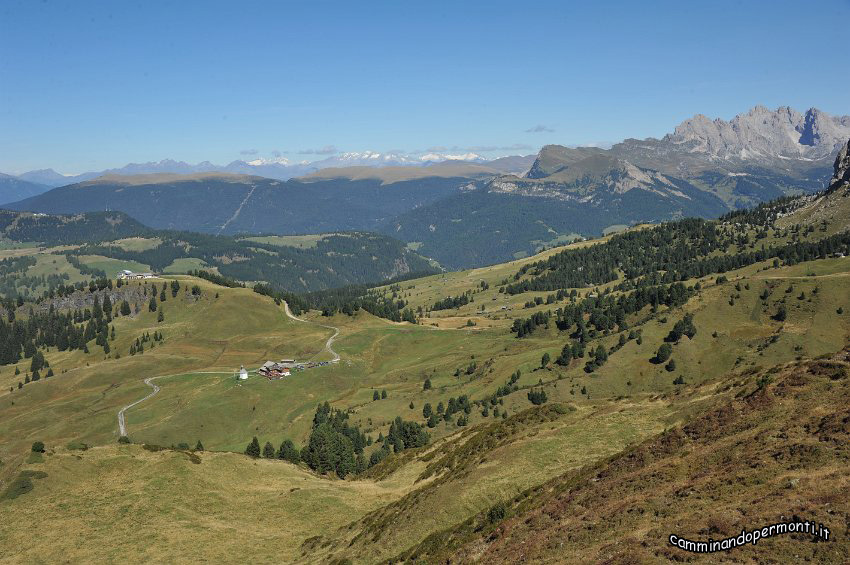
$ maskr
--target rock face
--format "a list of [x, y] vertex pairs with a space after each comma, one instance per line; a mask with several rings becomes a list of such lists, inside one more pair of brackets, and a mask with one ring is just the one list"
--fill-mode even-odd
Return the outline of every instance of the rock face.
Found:
[[828, 191], [831, 192], [844, 188], [850, 190], [850, 139], [845, 146], [841, 149], [836, 158], [834, 166], [834, 175], [830, 182]]
[[666, 135], [663, 141], [675, 144], [688, 144], [690, 151], [721, 159], [763, 160], [788, 159], [821, 159], [829, 157], [850, 135], [850, 116], [832, 116], [813, 107], [802, 114], [789, 107], [779, 107], [774, 112], [763, 106], [756, 106], [745, 114], [738, 115], [730, 121], [718, 119], [712, 120], [702, 115], [695, 116], [676, 127], [673, 134]]

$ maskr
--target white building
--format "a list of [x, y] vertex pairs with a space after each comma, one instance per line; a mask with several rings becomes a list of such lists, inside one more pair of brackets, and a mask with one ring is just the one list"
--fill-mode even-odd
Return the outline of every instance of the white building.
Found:
[[248, 372], [244, 367], [242, 365], [238, 375], [238, 380], [247, 380], [248, 378]]

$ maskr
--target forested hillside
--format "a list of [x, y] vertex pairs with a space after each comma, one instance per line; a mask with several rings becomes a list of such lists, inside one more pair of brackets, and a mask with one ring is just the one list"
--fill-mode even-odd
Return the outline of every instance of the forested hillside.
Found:
[[302, 247], [262, 242], [263, 238], [243, 239], [186, 232], [156, 231], [158, 245], [143, 249], [126, 249], [118, 245], [102, 244], [87, 244], [69, 253], [79, 256], [93, 255], [145, 264], [158, 273], [177, 263], [191, 259], [197, 267], [211, 268], [225, 276], [247, 282], [265, 282], [287, 291], [304, 292], [337, 287], [352, 284], [374, 283], [414, 273], [430, 273], [438, 270], [430, 261], [407, 249], [402, 242], [378, 234], [355, 232], [314, 236], [314, 246]]
[[[532, 255], [544, 248], [564, 243], [564, 239], [585, 234], [600, 235], [608, 228], [694, 216], [705, 218], [717, 217], [726, 210], [721, 201], [708, 194], [684, 185], [679, 188], [681, 197], [661, 198], [642, 190], [634, 190], [621, 194], [597, 194], [593, 203], [570, 198], [555, 198], [517, 194], [483, 189], [466, 192], [404, 214], [384, 224], [381, 228], [383, 232], [406, 241], [421, 242], [420, 251], [452, 269], [499, 262], [512, 258]], [[465, 245], [456, 245], [461, 240]]]
[[123, 212], [91, 212], [65, 216], [16, 212], [8, 210], [0, 210], [0, 237], [19, 242], [38, 242], [51, 245], [68, 244], [109, 240], [142, 235], [152, 231]]
[[380, 221], [455, 193], [471, 179], [462, 177], [432, 177], [388, 183], [376, 178], [353, 180], [346, 178], [323, 178], [282, 181], [254, 176], [213, 173], [190, 175], [165, 175], [109, 176], [59, 188], [7, 206], [13, 209], [56, 214], [71, 214], [101, 210], [120, 210], [152, 228], [186, 230], [217, 234], [255, 233], [304, 234], [332, 231], [373, 230]]
[[[396, 239], [375, 233], [354, 232], [301, 236], [293, 243], [285, 238], [267, 237], [240, 238], [197, 233], [150, 229], [121, 212], [91, 212], [72, 215], [53, 215], [0, 210], [0, 234], [7, 244], [21, 249], [15, 254], [29, 256], [27, 265], [9, 275], [3, 284], [11, 296], [26, 295], [34, 290], [50, 290], [76, 276], [73, 282], [79, 282], [82, 277], [100, 278], [113, 277], [122, 269], [182, 273], [204, 268], [241, 281], [269, 283], [279, 290], [302, 293], [356, 284], [376, 284], [394, 278], [437, 272], [437, 266]], [[36, 253], [41, 253], [41, 261], [33, 260]], [[63, 265], [56, 273], [54, 263]]]

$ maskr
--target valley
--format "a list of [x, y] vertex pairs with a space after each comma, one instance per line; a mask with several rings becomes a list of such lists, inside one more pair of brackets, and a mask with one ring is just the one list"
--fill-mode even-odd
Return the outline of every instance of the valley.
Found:
[[[293, 562], [514, 561], [518, 551], [533, 561], [628, 559], [659, 560], [681, 555], [665, 541], [672, 531], [691, 539], [728, 534], [797, 514], [840, 528], [850, 514], [844, 492], [842, 403], [850, 377], [846, 349], [850, 333], [850, 240], [843, 228], [843, 210], [847, 189], [838, 181], [830, 191], [733, 213], [717, 221], [688, 220], [634, 229], [553, 249], [511, 262], [364, 287], [297, 295], [243, 286], [219, 275], [164, 275], [148, 280], [74, 288], [71, 304], [110, 299], [108, 348], [90, 341], [85, 351], [42, 348], [53, 376], [17, 385], [33, 371], [30, 357], [0, 367], [0, 437], [9, 438], [0, 448], [1, 512], [18, 519], [1, 521], [0, 536], [12, 542], [15, 560], [107, 560], [130, 553], [152, 560], [235, 560], [249, 543], [256, 559]], [[816, 561], [842, 560], [849, 550], [842, 541], [803, 545], [788, 536], [759, 543], [759, 559], [778, 557], [791, 547]], [[343, 418], [353, 466], [322, 472], [323, 457], [339, 457], [318, 443], [323, 417]], [[240, 365], [253, 371], [268, 359], [339, 360], [273, 381], [252, 373], [244, 382], [235, 378]], [[158, 249], [169, 240], [161, 233], [118, 240], [109, 245], [138, 252]], [[390, 302], [415, 314], [415, 323], [385, 319], [366, 310]], [[324, 239], [250, 238], [251, 245], [294, 245], [308, 251]], [[22, 525], [37, 518], [46, 532], [45, 543], [25, 545]], [[8, 259], [61, 256], [48, 247], [3, 250]], [[420, 446], [398, 439], [398, 426], [414, 427], [428, 439]], [[72, 264], [35, 261], [29, 268], [58, 273]], [[744, 511], [752, 497], [779, 502]], [[699, 491], [715, 502], [679, 503]], [[272, 451], [250, 456], [252, 437]], [[300, 452], [299, 463], [290, 462], [287, 442]], [[783, 506], [786, 492], [796, 493], [796, 501]], [[15, 315], [25, 317], [30, 294]], [[607, 533], [589, 533], [588, 520]], [[115, 419], [122, 411], [126, 438]], [[39, 303], [59, 305], [48, 293]], [[44, 453], [28, 448], [43, 441]]]

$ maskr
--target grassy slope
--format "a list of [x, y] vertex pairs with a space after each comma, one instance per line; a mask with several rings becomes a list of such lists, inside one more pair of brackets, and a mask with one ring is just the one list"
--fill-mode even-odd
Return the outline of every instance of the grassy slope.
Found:
[[[332, 322], [343, 330], [335, 347], [349, 363], [306, 371], [287, 381], [270, 382], [255, 377], [238, 387], [229, 376], [197, 374], [161, 380], [161, 394], [127, 413], [128, 427], [135, 440], [166, 444], [203, 440], [207, 448], [240, 450], [254, 434], [277, 444], [287, 436], [303, 444], [315, 403], [328, 399], [337, 407], [355, 409], [352, 418], [376, 436], [397, 413], [411, 419], [421, 419], [421, 406], [465, 393], [476, 399], [493, 392], [517, 366], [524, 368], [521, 386], [547, 380], [550, 399], [570, 402], [576, 409], [540, 422], [512, 426], [518, 430], [481, 452], [478, 464], [430, 483], [415, 482], [428, 463], [452, 452], [484, 428], [441, 424], [431, 432], [440, 441], [435, 455], [411, 454], [408, 462], [373, 487], [392, 485], [393, 494], [376, 505], [364, 500], [343, 521], [312, 530], [305, 524], [292, 528], [294, 538], [280, 540], [282, 555], [320, 560], [337, 554], [363, 561], [390, 556], [493, 505], [497, 501], [614, 454], [663, 430], [681, 418], [671, 374], [647, 362], [651, 353], [682, 312], [669, 312], [666, 325], [654, 320], [645, 324], [643, 350], [632, 341], [592, 377], [577, 367], [533, 371], [542, 351], [555, 352], [564, 338], [544, 333], [529, 340], [517, 340], [502, 330], [445, 330], [390, 323], [361, 313], [353, 319], [338, 315]], [[70, 372], [14, 392], [15, 405], [0, 420], [3, 436], [20, 438], [3, 459], [15, 463], [15, 452], [37, 438], [60, 447], [74, 440], [97, 444], [114, 439], [116, 408], [146, 393], [140, 377], [205, 369], [230, 370], [242, 363], [252, 367], [268, 356], [321, 357], [321, 345], [331, 331], [286, 320], [272, 302], [243, 289], [205, 287], [206, 295], [198, 304], [166, 302], [165, 344], [141, 356], [121, 358]], [[724, 285], [708, 287], [686, 307], [696, 312], [697, 338], [677, 345], [675, 356], [689, 383], [712, 378], [727, 370], [743, 371], [791, 360], [797, 354], [815, 355], [840, 350], [849, 331], [848, 320], [834, 312], [847, 291], [849, 263], [829, 260], [775, 270], [743, 272], [751, 286], [732, 308], [727, 301], [737, 274]], [[757, 296], [766, 282], [779, 283], [769, 301], [768, 313], [792, 280], [796, 291], [788, 297], [790, 314], [777, 343], [760, 352], [757, 347], [780, 325], [767, 320]], [[135, 320], [119, 320], [117, 349], [123, 351], [135, 334], [128, 330], [155, 326], [150, 313]], [[222, 508], [249, 503], [254, 495], [210, 485], [217, 498], [225, 498]], [[530, 406], [522, 390], [505, 398], [504, 410], [516, 415]], [[453, 377], [454, 368], [466, 366], [473, 355], [485, 369], [461, 378]], [[184, 536], [211, 544], [216, 528], [195, 528]], [[175, 471], [164, 476], [188, 489], [193, 475]], [[734, 335], [710, 336], [714, 322], [738, 328]], [[273, 492], [297, 488], [280, 463], [281, 480]], [[796, 300], [800, 288], [821, 287], [813, 302]], [[295, 531], [320, 533], [323, 539], [291, 553], [307, 536]], [[172, 551], [182, 552], [184, 534], [164, 540]], [[58, 469], [46, 479], [35, 482], [35, 492], [63, 476]], [[371, 402], [372, 389], [388, 388], [389, 399]], [[470, 417], [473, 424], [490, 422], [475, 411]], [[431, 377], [434, 389], [422, 392], [424, 377]], [[578, 394], [579, 383], [587, 383], [589, 396]], [[84, 537], [96, 536], [92, 520]], [[624, 371], [631, 375], [632, 387], [625, 386]], [[667, 390], [671, 397], [659, 400], [656, 393]], [[210, 467], [190, 465], [189, 469], [206, 471]], [[38, 506], [36, 496], [21, 497]], [[298, 522], [299, 517], [287, 513], [286, 520]], [[80, 479], [67, 477], [68, 485]]]
[[[670, 560], [695, 560], [701, 562], [786, 562], [792, 554], [794, 562], [847, 563], [850, 555], [845, 529], [850, 517], [847, 468], [849, 435], [847, 406], [850, 399], [850, 352], [846, 351], [830, 360], [796, 363], [768, 372], [772, 382], [760, 390], [756, 384], [758, 373], [726, 380], [701, 413], [687, 422], [599, 464], [561, 476], [508, 502], [508, 520], [493, 524], [480, 514], [455, 529], [438, 534], [403, 556], [407, 559], [461, 562], [508, 563], [518, 561], [555, 562], [651, 563]], [[666, 543], [671, 533], [693, 540], [721, 539], [774, 523], [790, 521], [797, 517], [822, 523], [833, 531], [830, 542], [812, 543], [811, 535], [795, 534], [777, 536], [745, 547], [698, 558]]]
[[[292, 465], [263, 461], [249, 462], [241, 455], [221, 453], [201, 453], [198, 465], [183, 453], [170, 451], [151, 453], [138, 446], [110, 446], [81, 451], [57, 450], [44, 457], [44, 463], [28, 465], [29, 469], [48, 473], [46, 478], [34, 480], [35, 490], [13, 500], [0, 500], [0, 515], [16, 518], [0, 520], [0, 539], [4, 540], [3, 562], [95, 562], [129, 560], [135, 562], [169, 562], [184, 561], [235, 562], [248, 558], [254, 562], [281, 562], [298, 553], [301, 541], [317, 530], [332, 530], [344, 524], [350, 515], [378, 507], [397, 496], [394, 486], [367, 481], [349, 482], [324, 480]], [[39, 543], [31, 543], [32, 530], [22, 524], [39, 524]]]
[[98, 255], [80, 255], [79, 259], [81, 263], [91, 268], [102, 270], [106, 273], [107, 278], [115, 279], [121, 270], [130, 270], [136, 272], [147, 272], [151, 271], [150, 266], [134, 261], [120, 260]]
[[[113, 441], [117, 437], [116, 414], [120, 407], [146, 394], [150, 389], [141, 382], [144, 377], [168, 374], [180, 374], [195, 370], [235, 371], [240, 365], [257, 366], [266, 359], [315, 353], [329, 334], [329, 330], [291, 321], [270, 300], [245, 289], [222, 289], [204, 281], [183, 277], [182, 282], [200, 285], [204, 293], [199, 301], [192, 300], [182, 291], [175, 300], [170, 297], [163, 306], [167, 319], [161, 324], [156, 324], [156, 314], [143, 309], [137, 317], [120, 317], [115, 320], [117, 339], [111, 343], [112, 353], [109, 359], [104, 359], [102, 349], [92, 344], [90, 355], [79, 352], [48, 352], [46, 356], [56, 374], [54, 378], [25, 385], [24, 389], [9, 393], [8, 387], [17, 384], [29, 366], [27, 360], [20, 362], [21, 375], [15, 376], [11, 365], [0, 372], [0, 405], [4, 409], [0, 421], [0, 436], [14, 439], [4, 443], [0, 459], [40, 438], [55, 445], [78, 439], [93, 444]], [[128, 350], [132, 342], [143, 333], [159, 330], [166, 338], [163, 344], [140, 355], [128, 356]], [[134, 413], [128, 412], [128, 426], [133, 429]]]

